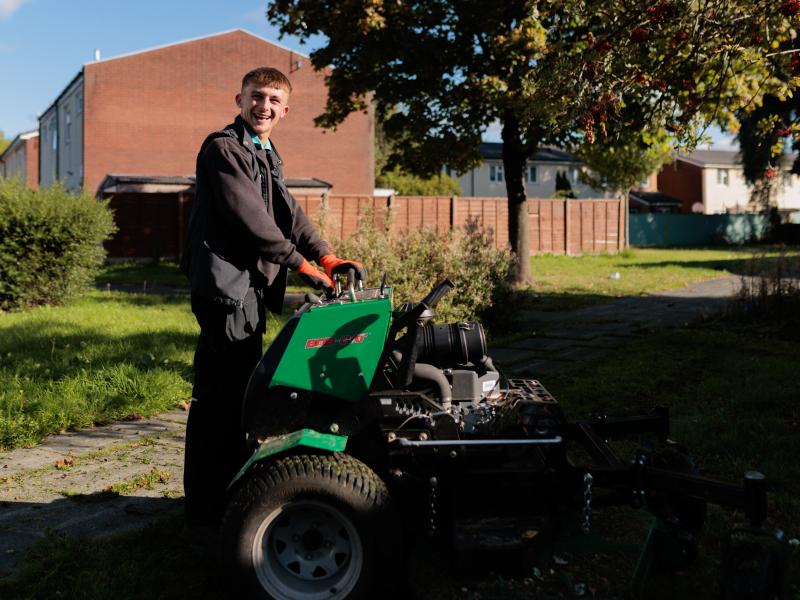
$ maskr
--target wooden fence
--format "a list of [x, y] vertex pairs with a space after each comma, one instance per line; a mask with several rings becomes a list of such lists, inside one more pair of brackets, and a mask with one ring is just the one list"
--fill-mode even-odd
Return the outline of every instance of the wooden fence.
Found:
[[[331, 240], [345, 239], [358, 231], [360, 221], [370, 211], [378, 227], [382, 227], [387, 214], [391, 214], [391, 229], [397, 232], [408, 232], [428, 227], [444, 234], [452, 228], [461, 228], [473, 219], [485, 229], [492, 230], [496, 247], [508, 247], [508, 203], [506, 198], [430, 196], [387, 197], [331, 195], [327, 196], [297, 196], [299, 204], [315, 223], [320, 222], [320, 212], [324, 211], [323, 234]], [[528, 199], [530, 253], [576, 254], [618, 251], [625, 247], [625, 229], [624, 207], [620, 200], [598, 199]], [[114, 210], [118, 233], [105, 245], [110, 257], [163, 258], [176, 256], [182, 251], [193, 194], [183, 192], [178, 194], [122, 193], [111, 195], [111, 206]]]
[[[391, 213], [391, 230], [399, 232], [408, 232], [428, 227], [440, 233], [464, 226], [471, 220], [476, 220], [484, 229], [492, 230], [496, 247], [507, 247], [509, 242], [508, 229], [508, 200], [504, 197], [395, 196], [388, 198], [365, 196], [341, 196], [331, 195], [326, 200], [318, 196], [297, 197], [298, 202], [316, 223], [325, 201], [325, 218], [323, 226], [327, 237], [344, 239], [357, 232], [361, 220], [370, 212], [378, 225], [382, 227], [387, 214]], [[530, 254], [580, 254], [618, 251], [625, 247], [625, 216], [623, 203], [617, 199], [538, 199], [528, 198]]]

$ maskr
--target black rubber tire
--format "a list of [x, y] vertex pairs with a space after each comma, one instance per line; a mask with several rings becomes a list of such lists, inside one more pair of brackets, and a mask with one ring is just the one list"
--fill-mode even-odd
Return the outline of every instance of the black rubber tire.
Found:
[[[262, 524], [279, 510], [291, 510], [290, 506], [311, 502], [329, 507], [351, 521], [363, 549], [361, 567], [354, 587], [346, 598], [368, 598], [380, 596], [379, 589], [387, 584], [389, 578], [385, 576], [400, 552], [399, 527], [390, 504], [388, 491], [383, 481], [365, 464], [345, 454], [301, 454], [286, 456], [273, 461], [255, 465], [236, 486], [227, 508], [222, 527], [222, 552], [234, 597], [284, 599], [279, 596], [271, 596], [259, 580], [254, 562], [254, 542]], [[269, 540], [269, 529], [261, 535]], [[269, 560], [265, 559], [260, 563], [269, 565]], [[266, 566], [269, 572], [274, 573], [271, 566]], [[287, 578], [285, 569], [280, 577]]]

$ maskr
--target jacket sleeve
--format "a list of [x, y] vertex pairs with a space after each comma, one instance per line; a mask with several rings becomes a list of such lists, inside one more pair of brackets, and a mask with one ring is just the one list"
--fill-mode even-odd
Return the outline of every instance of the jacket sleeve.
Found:
[[271, 216], [267, 211], [261, 194], [250, 175], [252, 169], [246, 156], [230, 147], [230, 141], [222, 137], [209, 143], [203, 153], [202, 159], [205, 164], [208, 180], [213, 191], [214, 201], [221, 216], [238, 236], [242, 236], [242, 241], [250, 246], [265, 260], [294, 269], [298, 268], [303, 261], [303, 257], [292, 242], [286, 239]]

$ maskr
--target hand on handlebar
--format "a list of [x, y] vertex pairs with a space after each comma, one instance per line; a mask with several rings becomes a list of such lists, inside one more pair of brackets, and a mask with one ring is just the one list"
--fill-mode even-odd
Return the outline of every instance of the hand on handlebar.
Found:
[[367, 271], [360, 262], [340, 259], [333, 254], [327, 254], [320, 258], [319, 263], [325, 270], [329, 278], [333, 280], [337, 274], [348, 274], [348, 281], [351, 277], [350, 272], [354, 275], [355, 280], [366, 281]]
[[334, 286], [333, 281], [327, 275], [310, 264], [307, 260], [303, 261], [296, 271], [304, 281], [312, 287], [318, 289], [322, 288], [329, 296], [333, 294]]

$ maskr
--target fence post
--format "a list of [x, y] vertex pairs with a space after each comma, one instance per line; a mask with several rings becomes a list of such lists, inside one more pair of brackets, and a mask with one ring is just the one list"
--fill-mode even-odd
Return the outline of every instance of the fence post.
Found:
[[450, 205], [449, 210], [450, 214], [449, 217], [449, 223], [450, 231], [453, 231], [455, 227], [455, 217], [457, 197], [456, 195], [450, 197]]
[[568, 198], [563, 198], [564, 210], [564, 237], [565, 235], [564, 244], [564, 251], [565, 255], [569, 256], [570, 254], [569, 248], [570, 232], [570, 222], [569, 215]]

